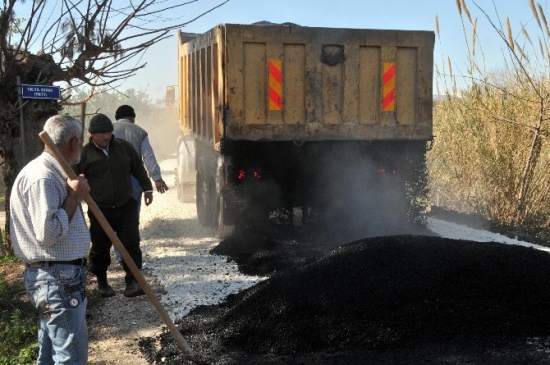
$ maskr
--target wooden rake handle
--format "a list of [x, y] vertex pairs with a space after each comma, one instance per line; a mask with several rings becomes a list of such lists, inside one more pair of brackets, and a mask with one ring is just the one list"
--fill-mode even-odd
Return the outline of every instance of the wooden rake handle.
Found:
[[[206, 364], [198, 359], [181, 334], [152, 290], [118, 237], [95, 202], [90, 195], [86, 195], [85, 201], [112, 242], [121, 254], [124, 261], [142, 288], [158, 314], [171, 333], [178, 344], [185, 354], [186, 358], [198, 364]], [[42, 140], [52, 153], [70, 179], [76, 179], [77, 175], [65, 159], [57, 147], [53, 142], [47, 132], [43, 131], [38, 134]]]

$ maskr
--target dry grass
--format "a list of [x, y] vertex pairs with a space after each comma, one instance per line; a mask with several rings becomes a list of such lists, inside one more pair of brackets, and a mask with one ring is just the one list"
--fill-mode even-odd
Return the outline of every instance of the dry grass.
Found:
[[[462, 0], [456, 4], [464, 29], [464, 37], [469, 50], [466, 73], [459, 76], [453, 73], [453, 64], [442, 55], [441, 70], [437, 67], [438, 83], [443, 84], [445, 99], [434, 104], [434, 146], [428, 157], [432, 204], [463, 212], [480, 214], [500, 225], [527, 230], [544, 232], [550, 229], [550, 173], [550, 147], [547, 143], [547, 122], [550, 117], [550, 79], [548, 73], [550, 68], [549, 45], [550, 34], [543, 9], [532, 1], [528, 3], [537, 21], [529, 29], [521, 23], [521, 30], [516, 33], [509, 18], [500, 27], [482, 8], [477, 8], [483, 21], [488, 21], [500, 38], [505, 52], [505, 65], [502, 69], [488, 71], [484, 62], [484, 54], [478, 31], [478, 17], [472, 18], [466, 0]], [[456, 87], [458, 77], [466, 80], [466, 86], [460, 89]]]

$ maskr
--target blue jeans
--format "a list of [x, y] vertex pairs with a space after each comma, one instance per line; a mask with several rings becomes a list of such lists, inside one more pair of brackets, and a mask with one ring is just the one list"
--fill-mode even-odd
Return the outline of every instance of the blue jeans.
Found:
[[137, 179], [133, 176], [131, 176], [132, 185], [133, 191], [132, 197], [138, 202], [138, 211], [139, 213], [140, 209], [142, 198], [142, 190]]
[[39, 350], [37, 365], [69, 364], [74, 365], [86, 365], [88, 356], [88, 334], [86, 320], [86, 309], [88, 300], [85, 292], [86, 271], [84, 266], [68, 265], [63, 264], [35, 268], [27, 265], [25, 271], [25, 283], [28, 297], [33, 306], [39, 310], [39, 327], [38, 334]]

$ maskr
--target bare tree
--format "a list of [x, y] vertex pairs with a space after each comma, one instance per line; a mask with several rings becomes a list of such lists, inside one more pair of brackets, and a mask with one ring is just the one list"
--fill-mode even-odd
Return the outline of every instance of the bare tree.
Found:
[[[59, 112], [63, 101], [29, 99], [19, 102], [17, 80], [24, 84], [52, 85], [57, 82], [66, 85], [64, 96], [74, 87], [88, 87], [92, 95], [96, 86], [115, 86], [123, 80], [133, 76], [146, 65], [140, 61], [143, 54], [149, 47], [173, 35], [174, 31], [221, 6], [230, 0], [213, 0], [206, 11], [193, 17], [185, 17], [183, 7], [201, 1], [157, 0], [118, 1], [108, 0], [35, 0], [31, 1], [17, 0], [3, 0], [3, 7], [0, 11], [0, 154], [6, 189], [6, 221], [9, 222], [9, 197], [10, 189], [18, 172], [26, 162], [41, 153], [43, 147], [38, 135], [46, 119]], [[25, 146], [25, 153], [20, 146]]]

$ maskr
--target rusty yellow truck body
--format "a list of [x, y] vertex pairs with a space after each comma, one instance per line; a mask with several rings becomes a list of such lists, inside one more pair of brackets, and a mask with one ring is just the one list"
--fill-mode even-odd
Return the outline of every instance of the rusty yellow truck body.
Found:
[[[411, 172], [423, 168], [426, 145], [432, 138], [433, 31], [417, 31], [304, 27], [291, 24], [220, 24], [204, 34], [196, 35], [178, 33], [179, 76], [178, 81], [180, 138], [178, 144], [180, 166], [194, 165], [197, 172], [197, 209], [201, 223], [213, 225], [219, 236], [224, 236], [234, 228], [279, 206], [292, 212], [298, 207], [311, 211], [311, 206], [335, 207], [326, 196], [338, 191], [338, 184], [347, 184], [348, 179], [356, 193], [379, 195], [373, 188], [384, 175], [408, 174], [396, 178], [404, 191], [419, 174]], [[340, 169], [350, 177], [331, 182], [327, 170]], [[373, 203], [370, 198], [365, 198], [365, 208]], [[330, 194], [322, 190], [328, 183]], [[236, 217], [245, 217], [251, 216], [241, 222]]]

